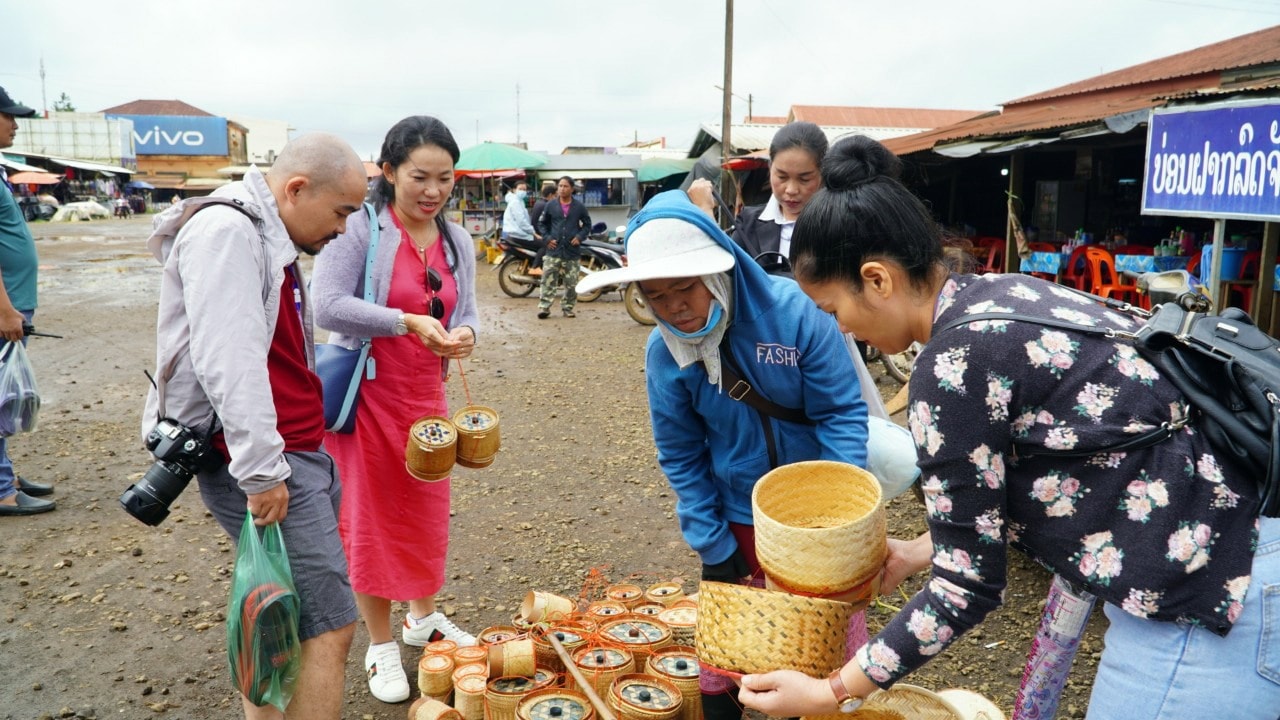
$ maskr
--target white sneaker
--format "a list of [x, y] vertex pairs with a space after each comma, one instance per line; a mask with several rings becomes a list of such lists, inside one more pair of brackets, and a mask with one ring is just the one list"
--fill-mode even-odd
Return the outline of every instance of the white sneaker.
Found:
[[402, 663], [398, 646], [395, 642], [390, 642], [370, 646], [366, 653], [365, 663], [370, 691], [376, 699], [386, 703], [398, 703], [408, 699], [410, 694], [410, 687]]
[[405, 644], [421, 647], [438, 640], [446, 639], [454, 641], [459, 647], [474, 646], [476, 642], [476, 638], [458, 627], [441, 612], [437, 611], [420, 620], [415, 620], [408, 613], [403, 624], [402, 637]]

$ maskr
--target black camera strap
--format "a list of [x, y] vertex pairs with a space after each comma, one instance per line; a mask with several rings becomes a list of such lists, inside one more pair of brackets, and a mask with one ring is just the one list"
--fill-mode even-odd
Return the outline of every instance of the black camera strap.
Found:
[[790, 422], [812, 426], [817, 424], [805, 415], [802, 409], [785, 407], [774, 402], [765, 397], [743, 378], [734, 357], [726, 334], [719, 345], [721, 364], [722, 387], [728, 388], [727, 393], [731, 399], [745, 403], [755, 410], [760, 420], [769, 458], [771, 468], [778, 467], [777, 447], [769, 417]]

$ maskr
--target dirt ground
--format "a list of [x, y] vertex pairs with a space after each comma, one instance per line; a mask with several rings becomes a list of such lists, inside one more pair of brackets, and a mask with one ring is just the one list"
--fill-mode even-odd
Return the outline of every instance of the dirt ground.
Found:
[[[238, 703], [227, 676], [223, 615], [234, 556], [231, 543], [204, 509], [194, 488], [188, 488], [160, 528], [146, 527], [122, 511], [116, 499], [152, 462], [136, 437], [141, 405], [154, 356], [154, 322], [160, 268], [144, 249], [149, 218], [32, 225], [41, 261], [37, 329], [62, 335], [64, 339], [34, 338], [30, 345], [43, 400], [39, 430], [9, 443], [16, 467], [24, 477], [56, 485], [57, 512], [0, 521], [0, 660], [8, 678], [0, 695], [0, 718], [238, 718]], [[456, 622], [473, 631], [510, 622], [527, 590], [577, 595], [594, 569], [612, 581], [654, 582], [678, 578], [694, 593], [699, 565], [678, 534], [673, 497], [657, 465], [647, 420], [641, 351], [649, 330], [628, 318], [616, 293], [579, 307], [577, 319], [536, 320], [533, 298], [511, 299], [499, 291], [493, 269], [482, 264], [477, 272], [481, 344], [465, 368], [472, 401], [499, 410], [503, 448], [495, 464], [484, 470], [459, 469], [453, 480], [454, 511], [447, 583], [440, 600]], [[1009, 712], [1043, 602], [1048, 574], [1015, 553], [1005, 607], [908, 681], [934, 690], [962, 686], [984, 694]], [[344, 718], [404, 718], [408, 704], [386, 705], [369, 696], [360, 663], [368, 636], [359, 628], [348, 666]], [[1101, 643], [1101, 613], [1095, 613], [1061, 705], [1060, 717], [1082, 718]], [[922, 508], [909, 494], [890, 504], [890, 533], [910, 537], [923, 529]], [[904, 599], [894, 593], [868, 615], [874, 632]], [[457, 376], [447, 388], [454, 407], [467, 401]], [[887, 397], [899, 389], [890, 379], [881, 388]], [[404, 652], [412, 683], [415, 657]], [[919, 577], [903, 588], [915, 591]]]

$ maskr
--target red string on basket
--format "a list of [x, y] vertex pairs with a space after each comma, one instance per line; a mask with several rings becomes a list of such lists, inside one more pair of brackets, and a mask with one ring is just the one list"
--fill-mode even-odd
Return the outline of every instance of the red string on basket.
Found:
[[469, 392], [469, 388], [467, 383], [465, 373], [463, 369], [462, 359], [460, 356], [457, 360], [459, 371], [464, 388], [464, 392], [468, 406], [472, 405], [471, 397]]

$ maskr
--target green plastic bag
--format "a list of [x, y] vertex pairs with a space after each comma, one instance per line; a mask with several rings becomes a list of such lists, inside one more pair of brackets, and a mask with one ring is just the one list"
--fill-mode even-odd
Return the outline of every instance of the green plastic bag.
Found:
[[256, 706], [272, 705], [284, 712], [295, 689], [301, 665], [301, 645], [298, 632], [300, 606], [279, 524], [274, 522], [260, 531], [253, 523], [253, 516], [248, 512], [239, 538], [227, 614], [227, 652], [233, 685]]

